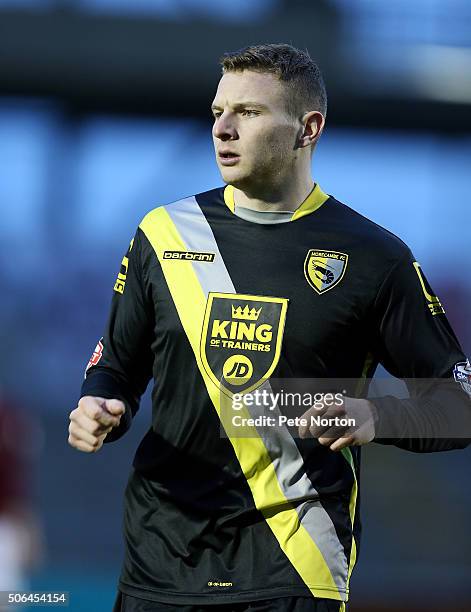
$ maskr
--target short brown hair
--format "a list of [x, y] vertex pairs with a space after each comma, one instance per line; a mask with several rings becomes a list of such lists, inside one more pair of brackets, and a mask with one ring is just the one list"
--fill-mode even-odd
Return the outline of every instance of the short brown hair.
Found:
[[307, 50], [303, 51], [288, 44], [262, 44], [249, 46], [233, 52], [227, 52], [219, 59], [223, 74], [229, 72], [248, 70], [271, 73], [277, 75], [279, 80], [287, 84], [290, 90], [288, 101], [288, 112], [296, 117], [310, 110], [320, 111], [325, 117], [327, 109], [327, 96], [324, 81], [320, 69], [310, 56]]

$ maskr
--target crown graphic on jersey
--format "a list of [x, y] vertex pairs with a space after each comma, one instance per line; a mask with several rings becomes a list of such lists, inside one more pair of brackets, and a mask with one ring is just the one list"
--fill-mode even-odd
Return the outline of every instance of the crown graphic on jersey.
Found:
[[232, 318], [235, 319], [255, 321], [257, 320], [262, 310], [262, 306], [257, 310], [254, 308], [250, 309], [247, 304], [243, 309], [239, 306], [235, 308], [234, 305], [231, 305], [232, 311]]

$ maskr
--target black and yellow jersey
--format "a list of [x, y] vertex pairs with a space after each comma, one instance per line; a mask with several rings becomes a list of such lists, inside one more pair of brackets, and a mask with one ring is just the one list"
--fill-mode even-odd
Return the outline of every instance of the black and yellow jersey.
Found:
[[[149, 381], [153, 378], [152, 425], [138, 447], [126, 491], [125, 506], [126, 554], [119, 587], [125, 594], [176, 604], [245, 601], [298, 595], [347, 600], [351, 573], [357, 557], [360, 537], [359, 504], [359, 446], [333, 452], [313, 439], [300, 439], [279, 428], [272, 439], [256, 431], [250, 438], [220, 434], [225, 425], [223, 381], [244, 371], [243, 391], [256, 387], [258, 382], [275, 376], [283, 379], [371, 377], [380, 362], [398, 378], [447, 377], [464, 355], [439, 303], [408, 247], [400, 239], [325, 193], [317, 185], [287, 223], [258, 224], [234, 215], [233, 187], [219, 188], [154, 209], [144, 217], [123, 260], [115, 286], [109, 322], [88, 367], [81, 394], [122, 399], [126, 405], [125, 417], [105, 441], [116, 440], [128, 429]], [[386, 440], [409, 449], [427, 451], [460, 447], [460, 440]], [[378, 404], [380, 415], [401, 410], [401, 401], [390, 398]]]

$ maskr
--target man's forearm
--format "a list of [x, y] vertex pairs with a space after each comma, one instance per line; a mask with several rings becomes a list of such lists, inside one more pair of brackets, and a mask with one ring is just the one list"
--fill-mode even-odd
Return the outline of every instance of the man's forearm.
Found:
[[405, 399], [388, 396], [370, 399], [376, 409], [377, 416], [375, 442], [392, 445], [415, 452], [435, 452], [465, 448], [471, 443], [471, 400], [462, 390], [447, 382], [432, 389], [422, 396]]

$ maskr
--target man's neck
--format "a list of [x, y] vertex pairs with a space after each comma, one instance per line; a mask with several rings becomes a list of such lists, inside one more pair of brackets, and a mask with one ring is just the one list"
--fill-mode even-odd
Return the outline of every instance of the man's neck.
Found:
[[290, 185], [290, 188], [285, 190], [280, 189], [256, 195], [252, 193], [234, 187], [234, 198], [235, 206], [238, 206], [257, 211], [266, 212], [295, 211], [305, 200], [314, 188], [315, 184], [310, 176], [309, 179], [301, 184]]

